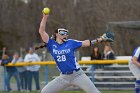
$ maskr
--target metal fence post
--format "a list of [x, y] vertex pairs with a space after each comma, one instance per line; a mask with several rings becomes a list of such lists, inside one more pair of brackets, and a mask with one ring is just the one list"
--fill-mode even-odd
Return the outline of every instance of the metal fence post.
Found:
[[92, 82], [94, 82], [94, 65], [92, 65]]
[[6, 68], [7, 67], [3, 66], [3, 81], [4, 85], [3, 83], [4, 87], [4, 91], [6, 91]]
[[45, 81], [47, 85], [48, 83], [48, 65], [46, 65], [45, 68]]

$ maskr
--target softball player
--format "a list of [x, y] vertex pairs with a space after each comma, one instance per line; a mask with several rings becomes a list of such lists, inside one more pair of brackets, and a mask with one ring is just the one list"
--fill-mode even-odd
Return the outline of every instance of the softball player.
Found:
[[133, 54], [132, 59], [129, 63], [129, 67], [133, 74], [136, 78], [135, 89], [135, 93], [139, 93], [140, 81], [140, 47], [139, 47], [135, 49]]
[[82, 70], [80, 67], [74, 54], [77, 49], [81, 47], [87, 47], [103, 40], [102, 38], [98, 38], [95, 40], [91, 40], [93, 41], [88, 40], [80, 41], [71, 39], [67, 39], [68, 35], [68, 30], [64, 29], [65, 28], [60, 28], [55, 31], [55, 35], [54, 38], [49, 38], [49, 36], [45, 31], [46, 24], [48, 16], [48, 15], [43, 14], [43, 16], [42, 20], [40, 24], [39, 32], [43, 41], [45, 42], [45, 45], [48, 50], [51, 54], [56, 62], [57, 66], [61, 73], [59, 77], [56, 78], [50, 82], [42, 89], [41, 93], [57, 93], [64, 89], [65, 88], [71, 85], [73, 85], [77, 86], [85, 91], [85, 92], [90, 93], [100, 93], [100, 92], [95, 86], [91, 80], [86, 75]]

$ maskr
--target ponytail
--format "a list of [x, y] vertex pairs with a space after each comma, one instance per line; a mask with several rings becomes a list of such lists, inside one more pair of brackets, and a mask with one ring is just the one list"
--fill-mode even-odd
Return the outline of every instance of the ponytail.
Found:
[[38, 46], [35, 47], [35, 50], [39, 50], [38, 49], [46, 47], [46, 44], [44, 42], [42, 45]]

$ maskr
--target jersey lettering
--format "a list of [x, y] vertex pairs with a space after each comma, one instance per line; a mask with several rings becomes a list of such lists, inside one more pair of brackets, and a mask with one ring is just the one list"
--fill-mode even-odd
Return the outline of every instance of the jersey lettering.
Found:
[[65, 54], [70, 53], [70, 49], [59, 50], [53, 49], [53, 53], [56, 54]]

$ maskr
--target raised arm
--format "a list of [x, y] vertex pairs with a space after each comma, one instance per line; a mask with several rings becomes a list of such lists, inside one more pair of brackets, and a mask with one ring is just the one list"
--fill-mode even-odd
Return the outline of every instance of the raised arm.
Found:
[[48, 15], [43, 14], [43, 17], [41, 21], [39, 29], [39, 33], [41, 36], [42, 40], [46, 43], [48, 43], [49, 37], [49, 36], [46, 32], [45, 30], [46, 26], [47, 18], [48, 20]]

